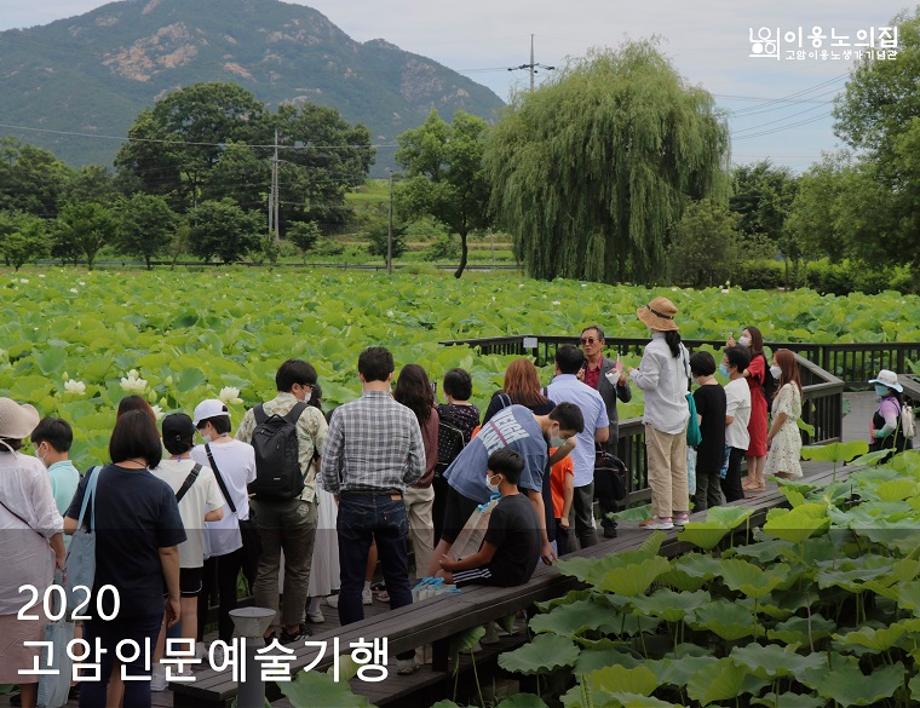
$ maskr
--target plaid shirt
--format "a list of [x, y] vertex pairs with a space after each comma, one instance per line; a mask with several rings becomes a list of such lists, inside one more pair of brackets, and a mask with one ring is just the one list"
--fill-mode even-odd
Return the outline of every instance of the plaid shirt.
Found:
[[321, 467], [322, 485], [329, 493], [338, 494], [343, 491], [366, 490], [378, 491], [393, 490], [404, 491], [424, 474], [426, 463], [425, 450], [419, 425], [413, 411], [397, 402], [387, 392], [365, 392], [361, 398], [338, 407], [333, 414], [325, 444]]
[[[308, 406], [299, 418], [297, 423], [298, 443], [298, 461], [304, 476], [305, 486], [300, 498], [311, 503], [315, 501], [315, 474], [311, 465], [314, 457], [322, 454], [328, 427], [324, 416], [316, 407]], [[298, 401], [290, 392], [279, 392], [275, 398], [263, 404], [266, 416], [278, 415], [283, 416], [290, 412]], [[251, 444], [253, 433], [256, 426], [254, 408], [246, 412], [236, 435], [237, 440]]]

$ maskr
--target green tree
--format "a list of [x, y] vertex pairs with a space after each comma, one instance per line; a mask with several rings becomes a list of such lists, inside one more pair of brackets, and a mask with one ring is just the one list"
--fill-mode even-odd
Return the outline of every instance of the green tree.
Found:
[[461, 277], [468, 260], [467, 238], [470, 232], [490, 226], [489, 197], [489, 183], [483, 161], [488, 127], [484, 120], [461, 111], [456, 113], [451, 124], [446, 123], [433, 109], [422, 126], [402, 133], [398, 139], [400, 146], [394, 158], [405, 169], [406, 179], [399, 184], [396, 193], [397, 208], [405, 219], [415, 219], [425, 215], [431, 216], [460, 238], [460, 261], [454, 277]]
[[[140, 114], [129, 131], [130, 141], [121, 148], [116, 158], [118, 168], [137, 178], [145, 192], [167, 196], [174, 208], [185, 210], [199, 202], [211, 171], [218, 163], [224, 151], [224, 145], [233, 142], [266, 145], [269, 141], [270, 128], [265, 107], [254, 95], [238, 85], [229, 83], [199, 83], [174, 91]], [[263, 148], [263, 157], [267, 158], [270, 150]]]
[[29, 214], [0, 212], [0, 249], [6, 264], [18, 271], [24, 264], [43, 258], [49, 253], [49, 243], [44, 220]]
[[225, 263], [238, 261], [261, 246], [259, 235], [262, 228], [262, 219], [257, 213], [244, 211], [230, 197], [218, 201], [212, 200], [203, 202], [189, 211], [187, 217], [189, 226], [188, 243], [192, 253], [206, 262], [216, 258]]
[[314, 247], [321, 235], [321, 230], [315, 222], [294, 222], [288, 226], [286, 238], [298, 248], [301, 252], [305, 263], [309, 251]]
[[109, 203], [115, 199], [119, 194], [114, 175], [105, 167], [98, 165], [87, 165], [74, 172], [70, 173], [63, 189], [62, 201], [71, 203], [92, 201], [104, 204]]
[[739, 243], [740, 239], [739, 223], [740, 217], [722, 204], [707, 199], [688, 204], [675, 228], [675, 237], [669, 249], [668, 256], [671, 277], [676, 284], [691, 287], [705, 287], [717, 285], [730, 280], [736, 269], [740, 259]]
[[68, 203], [61, 208], [54, 232], [54, 255], [61, 257], [65, 253], [71, 256], [78, 253], [84, 256], [89, 270], [93, 268], [96, 256], [101, 248], [114, 242], [117, 226], [117, 220], [109, 208], [101, 204], [92, 202]]
[[119, 202], [118, 210], [117, 249], [124, 255], [142, 257], [148, 270], [152, 268], [152, 260], [166, 251], [172, 242], [179, 221], [177, 216], [163, 196], [137, 193]]
[[[915, 265], [920, 264], [920, 199], [917, 195], [920, 191], [920, 160], [916, 148], [920, 146], [920, 14], [919, 7], [913, 15], [901, 14], [892, 23], [898, 26], [900, 47], [896, 59], [884, 61], [864, 60], [852, 71], [844, 93], [838, 100], [834, 110], [836, 135], [862, 154], [858, 168], [848, 175], [851, 196], [857, 196], [865, 207], [883, 220], [873, 228], [862, 230], [863, 242], [849, 241], [854, 248], [861, 248], [873, 262], [911, 261]], [[848, 204], [851, 211], [856, 211], [856, 205]]]
[[1, 137], [0, 142], [0, 210], [17, 210], [45, 218], [53, 218], [57, 215], [62, 193], [70, 173], [69, 169], [49, 151], [23, 143], [8, 137]]
[[610, 282], [651, 281], [666, 271], [665, 259], [669, 237], [687, 202], [708, 197], [721, 201], [727, 197], [727, 127], [708, 92], [686, 84], [652, 43], [628, 43], [621, 51], [596, 52], [562, 70], [552, 81], [533, 93], [517, 95], [494, 130], [485, 158], [492, 185], [492, 203], [501, 225], [515, 238], [515, 251], [530, 275], [548, 280], [558, 276]]
[[[367, 251], [371, 255], [386, 258], [388, 252], [389, 228], [388, 208], [384, 205], [378, 205], [374, 207], [369, 207], [363, 216], [360, 231], [360, 236], [368, 241]], [[396, 259], [402, 256], [407, 249], [406, 234], [409, 226], [394, 216], [392, 235], [392, 258]]]

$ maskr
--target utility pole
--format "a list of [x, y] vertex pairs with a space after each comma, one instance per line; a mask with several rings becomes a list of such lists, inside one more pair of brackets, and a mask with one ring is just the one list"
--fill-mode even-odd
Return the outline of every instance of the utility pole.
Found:
[[393, 175], [390, 171], [389, 178], [389, 196], [388, 219], [387, 253], [386, 264], [386, 269], [388, 274], [392, 274], [392, 256], [393, 234]]
[[273, 219], [274, 233], [274, 237], [276, 244], [280, 242], [280, 214], [279, 163], [278, 148], [278, 131], [276, 127], [274, 138], [274, 150], [272, 180], [272, 188], [274, 196], [273, 203], [274, 214]]
[[535, 61], [534, 44], [534, 34], [531, 34], [530, 53], [530, 63], [524, 64], [514, 67], [509, 67], [507, 71], [525, 70], [529, 70], [530, 88], [531, 94], [535, 89], [535, 76], [540, 68], [546, 71], [551, 71], [555, 69], [555, 66], [545, 65]]

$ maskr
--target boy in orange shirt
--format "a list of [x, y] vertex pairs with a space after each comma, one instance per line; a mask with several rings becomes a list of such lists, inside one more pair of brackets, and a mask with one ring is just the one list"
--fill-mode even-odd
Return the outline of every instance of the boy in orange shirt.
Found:
[[[557, 556], [562, 556], [572, 550], [569, 537], [569, 517], [573, 502], [574, 490], [574, 470], [572, 457], [568, 455], [551, 466], [551, 490], [556, 531]], [[550, 448], [550, 458], [555, 453], [557, 448]]]

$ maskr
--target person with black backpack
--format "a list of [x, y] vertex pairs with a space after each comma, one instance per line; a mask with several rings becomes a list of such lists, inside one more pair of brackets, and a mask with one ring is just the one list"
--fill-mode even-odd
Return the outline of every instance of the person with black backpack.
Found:
[[256, 478], [249, 486], [251, 505], [261, 544], [261, 551], [254, 591], [254, 605], [278, 611], [279, 601], [278, 583], [281, 555], [284, 551], [284, 583], [281, 607], [266, 635], [267, 641], [280, 633], [279, 640], [285, 644], [298, 642], [308, 635], [304, 623], [310, 567], [317, 523], [315, 496], [315, 473], [311, 473], [311, 464], [315, 455], [321, 456], [328, 426], [320, 410], [307, 405], [318, 379], [314, 367], [302, 360], [292, 359], [281, 364], [275, 378], [278, 396], [247, 411], [235, 437], [254, 446], [256, 462]]

